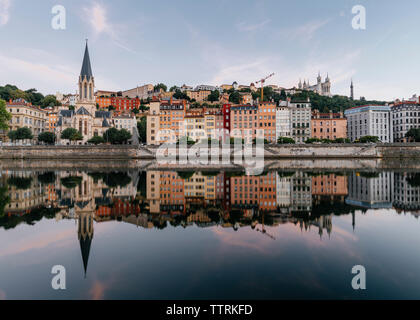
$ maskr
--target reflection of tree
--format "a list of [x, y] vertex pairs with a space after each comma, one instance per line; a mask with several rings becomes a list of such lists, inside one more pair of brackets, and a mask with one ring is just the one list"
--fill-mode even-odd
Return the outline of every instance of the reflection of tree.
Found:
[[54, 172], [46, 172], [46, 173], [38, 175], [38, 180], [41, 184], [46, 185], [55, 183], [56, 177], [56, 176]]
[[82, 177], [72, 176], [70, 177], [66, 177], [61, 179], [61, 184], [68, 189], [72, 189], [75, 188], [82, 183], [83, 179]]
[[333, 214], [337, 216], [343, 215], [347, 215], [352, 213], [355, 212], [356, 208], [343, 202], [323, 200], [322, 200], [317, 203], [313, 205], [312, 210], [310, 217], [310, 219], [313, 219], [324, 215], [328, 215]]
[[0, 190], [0, 217], [3, 217], [5, 212], [4, 210], [6, 205], [10, 202], [10, 198], [8, 194], [8, 188], [6, 187], [1, 187]]
[[295, 172], [289, 171], [279, 171], [278, 174], [280, 178], [285, 177], [293, 177], [295, 174]]
[[407, 183], [412, 187], [420, 187], [420, 173], [412, 173], [414, 174], [409, 174], [409, 176], [407, 178]]
[[331, 175], [340, 176], [349, 176], [350, 174], [350, 172], [338, 171], [310, 171], [305, 173], [310, 177], [327, 176]]
[[362, 172], [358, 174], [361, 175], [359, 176], [365, 178], [369, 179], [378, 178], [380, 177], [380, 173], [378, 172]]
[[138, 192], [139, 192], [141, 197], [146, 198], [147, 196], [147, 174], [145, 171], [141, 171], [139, 175], [139, 179], [137, 187]]
[[177, 172], [179, 177], [184, 180], [187, 180], [191, 178], [196, 173], [192, 171], [190, 172], [191, 171], [187, 171], [185, 172]]
[[50, 219], [55, 218], [56, 213], [61, 210], [55, 208], [51, 208], [42, 207], [31, 210], [29, 213], [22, 216], [14, 215], [9, 216], [4, 216], [0, 217], [0, 226], [7, 230], [12, 229], [19, 225], [19, 224], [24, 223], [29, 225], [33, 225], [37, 222], [42, 220], [43, 218]]
[[201, 173], [203, 175], [201, 176], [212, 177], [217, 176], [220, 172], [218, 171], [205, 171]]
[[103, 180], [106, 185], [111, 188], [120, 187], [124, 187], [131, 183], [131, 179], [128, 175], [127, 173], [117, 172], [112, 172], [110, 173], [106, 173], [104, 178]]
[[100, 180], [102, 180], [107, 186], [111, 188], [120, 187], [124, 187], [131, 183], [131, 179], [129, 175], [127, 173], [123, 172], [95, 172], [93, 173], [89, 173], [89, 175], [93, 178], [95, 183], [96, 183]]
[[20, 177], [10, 177], [7, 182], [10, 185], [15, 187], [20, 190], [25, 190], [30, 188], [31, 186], [32, 181], [32, 177], [26, 177], [28, 178]]

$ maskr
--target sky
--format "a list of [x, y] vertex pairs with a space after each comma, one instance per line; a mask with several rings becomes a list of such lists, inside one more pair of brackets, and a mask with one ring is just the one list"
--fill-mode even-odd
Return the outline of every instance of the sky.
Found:
[[[36, 88], [44, 94], [76, 93], [86, 39], [88, 39], [92, 67], [95, 78], [96, 89], [117, 91], [131, 89], [138, 85], [164, 83], [168, 86], [187, 84], [193, 86], [204, 84], [216, 85], [237, 83], [247, 85], [275, 72], [275, 76], [265, 83], [289, 88], [297, 85], [300, 79], [308, 79], [314, 85], [319, 71], [324, 81], [328, 73], [332, 83], [332, 93], [349, 96], [351, 79], [353, 78], [356, 98], [363, 96], [369, 99], [389, 100], [407, 98], [420, 93], [419, 84], [420, 63], [418, 57], [420, 44], [418, 40], [420, 1], [410, 0], [397, 2], [389, 0], [265, 0], [156, 0], [152, 1], [138, 0], [39, 0], [0, 0], [0, 85], [14, 84], [23, 89]], [[366, 30], [356, 30], [351, 26], [354, 15], [351, 10], [356, 4], [366, 7]], [[66, 29], [53, 29], [51, 23], [55, 15], [51, 9], [56, 5], [62, 5], [66, 10]]]

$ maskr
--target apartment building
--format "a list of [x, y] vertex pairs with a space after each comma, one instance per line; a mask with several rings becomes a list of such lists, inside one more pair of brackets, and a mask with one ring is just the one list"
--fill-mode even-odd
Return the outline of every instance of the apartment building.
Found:
[[48, 119], [46, 111], [33, 106], [28, 102], [23, 99], [19, 99], [15, 100], [10, 100], [8, 104], [7, 102], [6, 109], [11, 113], [12, 117], [9, 123], [9, 130], [13, 131], [23, 127], [29, 128], [36, 139], [40, 133], [48, 130]]
[[393, 125], [391, 117], [391, 108], [388, 106], [361, 106], [348, 109], [344, 112], [347, 119], [347, 136], [352, 142], [366, 136], [377, 136], [382, 143], [391, 143], [394, 141], [393, 130]]
[[176, 100], [172, 99], [165, 101], [161, 101], [158, 99], [151, 100], [149, 113], [147, 117], [147, 144], [154, 145], [159, 145], [166, 142], [174, 143], [181, 137], [185, 135], [184, 130], [184, 121], [187, 108], [187, 104], [185, 100]]
[[334, 140], [340, 138], [347, 139], [347, 120], [342, 113], [335, 113], [331, 112], [327, 113], [321, 113], [317, 110], [314, 110], [312, 114], [311, 127], [312, 125], [312, 138], [325, 139]]
[[311, 137], [311, 117], [312, 113], [311, 106], [309, 99], [305, 101], [300, 101], [292, 103], [289, 100], [287, 104], [290, 110], [292, 137], [296, 143], [303, 143]]
[[420, 103], [413, 101], [404, 101], [391, 106], [391, 118], [393, 129], [393, 140], [396, 142], [403, 142], [407, 141], [406, 136], [407, 132], [411, 129], [415, 129], [420, 128]]

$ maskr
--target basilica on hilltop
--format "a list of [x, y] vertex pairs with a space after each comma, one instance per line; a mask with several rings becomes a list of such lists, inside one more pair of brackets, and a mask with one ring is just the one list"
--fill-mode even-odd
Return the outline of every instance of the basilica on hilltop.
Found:
[[312, 91], [319, 94], [319, 95], [331, 97], [332, 96], [331, 91], [331, 82], [328, 73], [324, 83], [322, 80], [320, 73], [319, 72], [317, 79], [317, 83], [314, 85], [310, 85], [309, 79], [302, 84], [301, 79], [299, 82], [298, 87], [301, 91], [302, 90]]

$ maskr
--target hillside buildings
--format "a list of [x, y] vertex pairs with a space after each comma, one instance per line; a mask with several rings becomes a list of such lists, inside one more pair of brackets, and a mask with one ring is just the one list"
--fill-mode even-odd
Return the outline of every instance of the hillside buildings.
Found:
[[394, 141], [393, 137], [393, 126], [391, 116], [391, 108], [388, 106], [362, 106], [349, 109], [344, 112], [347, 119], [348, 125], [347, 134], [349, 139], [353, 142], [365, 136], [377, 136], [382, 143], [390, 143]]

